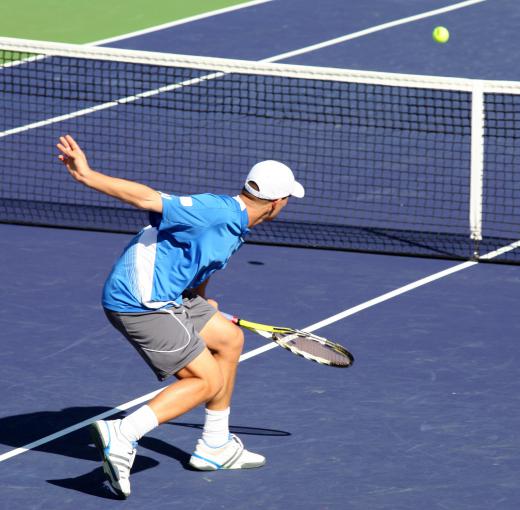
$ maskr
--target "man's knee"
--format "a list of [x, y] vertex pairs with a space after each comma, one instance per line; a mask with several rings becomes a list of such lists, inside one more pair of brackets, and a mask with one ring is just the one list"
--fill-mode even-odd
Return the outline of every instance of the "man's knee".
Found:
[[206, 327], [202, 330], [200, 334], [206, 344], [211, 351], [223, 354], [229, 353], [235, 357], [239, 355], [243, 348], [244, 342], [244, 335], [241, 329], [226, 319], [220, 314], [216, 314]]
[[210, 347], [213, 351], [225, 356], [227, 355], [238, 359], [243, 349], [244, 343], [244, 335], [241, 329], [237, 326], [230, 324], [231, 327], [226, 328], [221, 334], [216, 342]]
[[235, 350], [239, 350], [242, 351], [244, 344], [244, 334], [242, 330], [237, 326], [233, 325], [232, 332], [228, 337], [228, 342], [229, 346]]

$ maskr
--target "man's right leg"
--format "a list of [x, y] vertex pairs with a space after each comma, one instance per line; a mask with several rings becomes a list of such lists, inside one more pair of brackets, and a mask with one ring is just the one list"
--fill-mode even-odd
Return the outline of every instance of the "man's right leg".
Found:
[[122, 420], [99, 421], [91, 425], [91, 434], [103, 461], [103, 467], [109, 481], [116, 492], [123, 497], [128, 497], [130, 493], [129, 475], [135, 456], [137, 442], [140, 438], [158, 425], [176, 417], [212, 398], [221, 390], [223, 383], [220, 367], [195, 330], [182, 308], [143, 314], [122, 314], [115, 312], [105, 311], [111, 323], [124, 335], [161, 380], [176, 374], [178, 381], [168, 386], [148, 403]]
[[210, 399], [221, 390], [223, 382], [219, 366], [207, 348], [199, 356], [176, 374], [179, 380], [165, 388], [149, 402], [122, 420], [98, 421], [91, 425], [91, 434], [103, 460], [104, 471], [116, 493], [126, 499], [131, 493], [129, 477], [131, 468], [135, 457], [137, 442], [140, 438], [158, 425], [164, 423], [181, 415]]

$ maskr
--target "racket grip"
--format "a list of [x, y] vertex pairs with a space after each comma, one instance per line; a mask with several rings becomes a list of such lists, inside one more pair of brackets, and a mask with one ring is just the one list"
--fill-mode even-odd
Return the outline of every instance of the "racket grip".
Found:
[[238, 325], [239, 323], [239, 319], [236, 317], [230, 314], [223, 312], [220, 313], [225, 317], [225, 318], [229, 320], [233, 323]]

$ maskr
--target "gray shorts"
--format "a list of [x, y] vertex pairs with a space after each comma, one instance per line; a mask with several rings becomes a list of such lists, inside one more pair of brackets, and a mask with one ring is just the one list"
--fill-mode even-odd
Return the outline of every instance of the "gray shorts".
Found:
[[183, 305], [178, 308], [173, 308], [144, 313], [121, 313], [105, 309], [105, 313], [113, 326], [120, 331], [137, 351], [154, 372], [160, 381], [176, 373], [187, 365], [203, 352], [205, 345], [198, 333], [217, 311], [204, 298], [191, 296], [183, 299]]

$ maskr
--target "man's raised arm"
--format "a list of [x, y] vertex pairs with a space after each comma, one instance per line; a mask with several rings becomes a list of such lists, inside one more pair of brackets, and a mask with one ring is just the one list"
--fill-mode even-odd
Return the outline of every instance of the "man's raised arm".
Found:
[[153, 189], [145, 185], [131, 181], [105, 175], [90, 168], [86, 157], [82, 150], [74, 139], [69, 134], [61, 137], [57, 147], [61, 153], [59, 157], [73, 178], [77, 181], [93, 189], [118, 199], [131, 205], [137, 208], [159, 213], [162, 213], [162, 201], [160, 193]]

